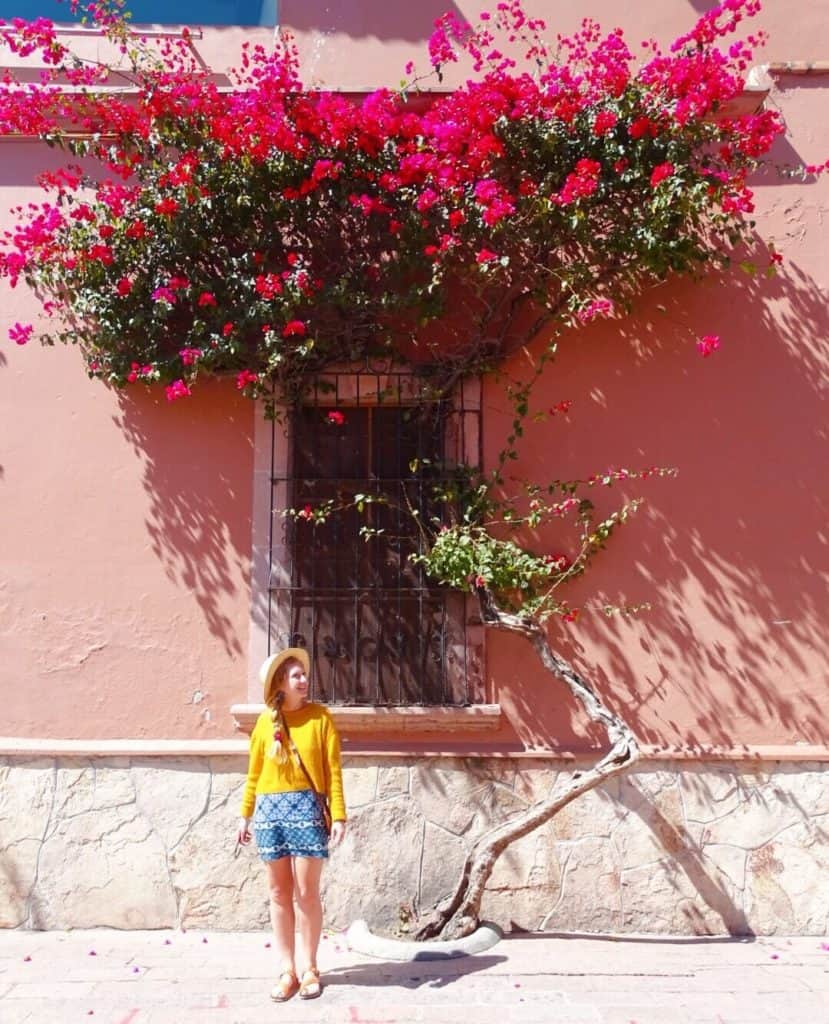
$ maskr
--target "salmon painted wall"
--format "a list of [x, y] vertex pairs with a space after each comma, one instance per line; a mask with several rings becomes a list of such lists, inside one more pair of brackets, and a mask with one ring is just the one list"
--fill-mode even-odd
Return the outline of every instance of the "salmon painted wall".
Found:
[[[234, 735], [228, 706], [246, 695], [253, 452], [253, 410], [250, 401], [239, 398], [231, 380], [201, 385], [189, 402], [168, 404], [162, 392], [134, 391], [125, 397], [87, 380], [79, 353], [69, 349], [19, 348], [7, 341], [7, 330], [16, 320], [31, 321], [34, 306], [22, 283], [14, 291], [0, 281], [0, 486], [0, 735], [66, 738], [211, 738]], [[60, 159], [37, 143], [0, 142], [0, 230], [8, 225], [11, 205], [40, 199], [34, 176]], [[269, 42], [272, 30], [206, 30], [196, 49], [221, 69], [235, 59], [242, 37]]]
[[[558, 360], [545, 372], [533, 406], [540, 411], [565, 398], [574, 401], [568, 416], [529, 426], [514, 475], [534, 479], [583, 477], [614, 467], [677, 466], [677, 479], [641, 481], [590, 494], [606, 515], [624, 498], [645, 497], [645, 505], [565, 596], [584, 610], [577, 624], [552, 626], [555, 643], [626, 715], [643, 743], [669, 749], [828, 743], [829, 725], [825, 710], [829, 640], [829, 477], [826, 472], [827, 289], [826, 262], [807, 250], [821, 232], [817, 217], [803, 239], [783, 248], [788, 262], [772, 286], [736, 280], [658, 289], [646, 297], [636, 318], [585, 330], [564, 340]], [[521, 738], [528, 744], [580, 750], [589, 742], [581, 717], [518, 644], [499, 635], [489, 638], [488, 668], [500, 701]], [[509, 424], [502, 399], [494, 386], [484, 393], [488, 453], [497, 451], [497, 432]], [[778, 238], [783, 243], [784, 208], [825, 210], [829, 193], [776, 199]], [[652, 609], [634, 618], [605, 617], [600, 605], [651, 602]], [[537, 539], [539, 551], [571, 551], [566, 530], [553, 529]], [[705, 361], [696, 352], [693, 339], [707, 333], [720, 334], [722, 349]]]
[[[668, 748], [713, 745], [827, 743], [825, 701], [829, 559], [826, 508], [827, 244], [821, 222], [829, 201], [826, 182], [810, 185], [758, 181], [758, 231], [787, 257], [781, 275], [772, 282], [735, 278], [662, 287], [645, 296], [637, 318], [591, 327], [567, 338], [535, 397], [540, 410], [565, 397], [575, 401], [570, 415], [530, 427], [517, 474], [584, 475], [615, 465], [674, 465], [681, 476], [629, 489], [649, 502], [568, 597], [577, 605], [597, 588], [609, 601], [652, 602], [652, 612], [632, 621], [587, 614], [558, 636], [580, 667], [625, 709], [643, 741]], [[229, 705], [246, 695], [254, 412], [226, 380], [201, 387], [190, 401], [168, 405], [160, 395], [135, 392], [127, 401], [86, 378], [77, 352], [2, 344], [0, 354], [0, 735], [83, 738], [231, 736]], [[413, 45], [424, 42], [442, 2], [417, 5], [283, 3], [279, 17], [297, 32], [321, 83], [348, 88], [397, 81]], [[506, 716], [498, 745], [577, 750], [591, 744], [578, 717], [521, 644], [500, 636], [490, 638], [487, 669]], [[769, 102], [781, 107], [790, 129], [777, 155], [786, 162], [821, 162], [829, 153], [823, 115], [829, 77], [778, 77]], [[773, 37], [763, 59], [801, 60], [829, 58], [829, 35], [816, 2], [799, 5], [795, 20], [774, 0], [761, 20]], [[0, 144], [0, 223], [11, 205], [37, 196], [32, 180], [50, 157], [32, 144]], [[632, 10], [623, 23], [633, 39], [650, 33], [666, 41], [687, 26], [704, 5], [673, 1]], [[501, 395], [489, 384], [484, 395], [487, 454], [492, 459], [507, 416]], [[14, 320], [31, 320], [31, 299], [0, 282], [0, 340]], [[232, 62], [239, 33], [206, 30], [202, 53]], [[526, 4], [553, 23], [559, 9], [565, 31], [578, 21], [568, 5]], [[723, 349], [706, 361], [696, 353], [694, 338], [719, 333]], [[620, 19], [605, 0], [589, 10], [610, 26]], [[551, 535], [538, 541], [557, 549], [565, 544]]]

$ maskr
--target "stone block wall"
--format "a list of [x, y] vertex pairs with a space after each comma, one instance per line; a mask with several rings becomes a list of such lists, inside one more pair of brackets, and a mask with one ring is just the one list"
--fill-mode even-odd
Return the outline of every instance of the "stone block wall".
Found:
[[[826, 934], [829, 923], [829, 794], [826, 765], [770, 762], [749, 766], [733, 763], [649, 762], [572, 803], [551, 822], [508, 849], [495, 866], [482, 912], [505, 928], [598, 932], [655, 932], [679, 934]], [[234, 841], [245, 763], [237, 757], [0, 758], [0, 927], [58, 929], [94, 927], [244, 929], [267, 928], [264, 872], [251, 848], [234, 859]], [[401, 759], [353, 757], [345, 761], [345, 784], [351, 819], [347, 841], [333, 855], [323, 877], [327, 926], [339, 928], [362, 916], [375, 928], [404, 931], [413, 911], [434, 901], [452, 886], [468, 847], [484, 830], [551, 791], [574, 767], [535, 759]]]

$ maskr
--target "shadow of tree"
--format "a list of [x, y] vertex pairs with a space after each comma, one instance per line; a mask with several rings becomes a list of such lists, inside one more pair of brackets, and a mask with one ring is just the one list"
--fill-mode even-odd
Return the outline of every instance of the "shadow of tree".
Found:
[[229, 381], [205, 381], [189, 400], [173, 409], [155, 392], [128, 392], [119, 397], [120, 413], [115, 419], [143, 463], [143, 483], [149, 499], [149, 512], [145, 522], [152, 549], [164, 566], [168, 578], [182, 584], [195, 598], [213, 635], [220, 639], [228, 654], [240, 655], [244, 649], [231, 613], [235, 603], [247, 601], [247, 594], [239, 594], [238, 575], [249, 576], [251, 534], [252, 440], [253, 406], [235, 394]]
[[325, 985], [340, 985], [416, 989], [424, 987], [445, 988], [460, 978], [506, 963], [506, 956], [480, 954], [474, 956], [435, 958], [435, 953], [429, 953], [429, 959], [418, 959], [411, 963], [387, 962], [381, 961], [331, 969], [325, 972]]
[[[660, 865], [680, 901], [683, 890], [677, 875], [684, 875], [707, 906], [714, 911], [722, 923], [722, 930], [731, 936], [753, 936], [754, 932], [743, 908], [737, 905], [728, 887], [719, 876], [713, 863], [704, 857], [703, 848], [692, 836], [683, 822], [671, 820], [649, 795], [642, 793], [642, 800], [627, 800], [625, 805], [651, 832], [655, 842], [665, 853], [665, 861]], [[696, 905], [686, 899], [680, 902], [681, 912], [693, 934], [709, 934], [712, 930], [710, 924]], [[630, 778], [626, 789], [636, 788], [635, 778]]]
[[[547, 371], [535, 399], [540, 407], [564, 397], [576, 398], [590, 424], [586, 430], [573, 410], [570, 429], [564, 423], [530, 424], [514, 475], [517, 479], [581, 476], [613, 466], [678, 466], [679, 479], [591, 492], [601, 516], [631, 496], [646, 495], [647, 505], [565, 595], [574, 606], [651, 602], [652, 610], [638, 617], [585, 615], [574, 629], [555, 623], [556, 643], [627, 717], [640, 740], [661, 748], [747, 747], [752, 744], [821, 743], [829, 741], [829, 728], [819, 700], [820, 654], [829, 642], [826, 616], [829, 480], [817, 470], [826, 446], [827, 312], [821, 287], [798, 263], [791, 263], [773, 280], [747, 278], [739, 271], [701, 285], [674, 283], [646, 295], [639, 315], [565, 340], [558, 362]], [[522, 646], [499, 636], [490, 638], [490, 672], [508, 694], [527, 743], [585, 750], [603, 742], [597, 733], [583, 733], [565, 696], [540, 696], [537, 672], [517, 672]], [[700, 359], [692, 341], [714, 325], [722, 331], [722, 348], [711, 361]], [[567, 534], [559, 527], [533, 538], [541, 550], [566, 550]], [[560, 444], [555, 460], [550, 460], [551, 430]], [[499, 407], [488, 421], [497, 436]]]
[[16, 916], [15, 907], [25, 907], [31, 896], [31, 891], [26, 892], [21, 874], [10, 853], [6, 850], [0, 852], [0, 895], [2, 895], [2, 904], [0, 908], [0, 927], [18, 927], [25, 919], [27, 915], [26, 910]]

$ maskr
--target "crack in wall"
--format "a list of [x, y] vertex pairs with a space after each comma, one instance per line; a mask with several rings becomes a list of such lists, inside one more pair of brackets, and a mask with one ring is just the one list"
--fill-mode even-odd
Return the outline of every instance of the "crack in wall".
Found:
[[40, 864], [42, 852], [49, 835], [49, 827], [55, 806], [57, 793], [57, 774], [58, 770], [57, 761], [52, 760], [52, 788], [50, 804], [43, 835], [40, 840], [37, 851], [32, 883], [26, 901], [26, 916], [25, 920], [27, 928], [39, 929], [40, 920], [35, 920], [37, 893], [40, 874]]
[[420, 908], [422, 904], [423, 880], [423, 871], [425, 855], [426, 829], [427, 822], [424, 816], [421, 827], [420, 848], [417, 873], [416, 898], [416, 904], [413, 909], [416, 917], [420, 912]]
[[569, 851], [565, 851], [566, 856], [559, 862], [560, 880], [558, 897], [554, 905], [550, 910], [543, 918], [540, 924], [540, 930], [546, 930], [549, 921], [555, 917], [564, 900], [566, 891], [566, 881], [569, 871], [569, 864], [571, 859], [571, 855]]
[[[214, 775], [211, 763], [208, 759], [205, 764], [208, 780], [204, 802], [201, 809], [189, 823], [176, 843], [168, 849], [165, 845], [165, 865], [170, 886], [170, 891], [176, 910], [176, 927], [182, 927], [187, 904], [187, 891], [176, 884], [174, 868], [170, 861], [171, 857], [189, 835], [198, 822], [205, 818], [210, 809], [213, 790], [213, 783]], [[226, 805], [229, 794], [224, 801], [220, 801], [218, 806], [222, 807]]]
[[[184, 827], [181, 835], [169, 848], [169, 854], [173, 854], [187, 837], [189, 836], [195, 826], [208, 815], [211, 809], [211, 802], [213, 790], [213, 780], [214, 776], [212, 767], [208, 759], [204, 766], [207, 776], [207, 784], [205, 798], [202, 806]], [[216, 806], [225, 806], [229, 797], [227, 797]]]

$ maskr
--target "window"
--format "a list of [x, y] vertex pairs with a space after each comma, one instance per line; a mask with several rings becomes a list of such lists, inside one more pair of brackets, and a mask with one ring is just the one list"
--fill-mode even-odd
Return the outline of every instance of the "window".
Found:
[[[480, 408], [466, 389], [455, 400], [429, 404], [417, 402], [417, 381], [409, 374], [344, 373], [321, 376], [305, 403], [293, 410], [282, 427], [285, 458], [275, 460], [272, 476], [271, 565], [268, 618], [271, 650], [285, 644], [306, 646], [313, 657], [315, 696], [325, 702], [369, 706], [464, 706], [485, 701], [479, 651], [474, 640], [472, 598], [433, 584], [408, 556], [421, 550], [422, 537], [412, 510], [424, 518], [441, 513], [432, 495], [443, 465], [478, 458]], [[368, 501], [363, 515], [353, 508], [333, 513], [321, 524], [312, 515], [327, 502], [346, 505], [356, 494], [389, 499], [385, 502]], [[293, 519], [280, 516], [286, 506], [308, 513]], [[374, 531], [367, 540], [359, 533], [364, 524]]]

